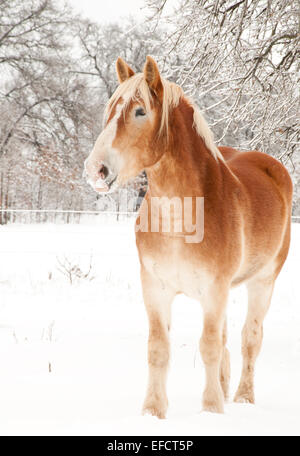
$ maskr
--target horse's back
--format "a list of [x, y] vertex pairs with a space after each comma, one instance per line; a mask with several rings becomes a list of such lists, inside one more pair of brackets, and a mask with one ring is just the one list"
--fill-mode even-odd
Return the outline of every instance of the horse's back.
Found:
[[[230, 147], [219, 147], [220, 150], [228, 166], [240, 180], [249, 186], [253, 185], [253, 181], [257, 181], [263, 185], [264, 185], [267, 179], [271, 179], [272, 183], [276, 185], [281, 193], [287, 200], [287, 202], [291, 202], [293, 189], [292, 182], [288, 172], [281, 162], [280, 162], [271, 156], [265, 153], [257, 151], [250, 151], [242, 152]], [[266, 179], [263, 178], [264, 175]]]

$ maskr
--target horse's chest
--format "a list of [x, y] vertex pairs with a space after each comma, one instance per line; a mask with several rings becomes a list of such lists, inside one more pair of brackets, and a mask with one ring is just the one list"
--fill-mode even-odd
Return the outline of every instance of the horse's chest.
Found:
[[167, 256], [160, 251], [148, 252], [142, 255], [142, 261], [145, 268], [154, 276], [159, 279], [161, 285], [174, 289], [177, 293], [181, 292], [193, 298], [199, 299], [205, 292], [207, 288], [209, 280], [208, 274], [200, 264], [197, 264], [181, 252], [180, 248], [169, 251]]

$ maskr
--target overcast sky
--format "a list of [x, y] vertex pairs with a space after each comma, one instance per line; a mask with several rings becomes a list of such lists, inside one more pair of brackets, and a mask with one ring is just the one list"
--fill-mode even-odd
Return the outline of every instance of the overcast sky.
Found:
[[83, 13], [86, 16], [96, 22], [105, 22], [120, 21], [122, 18], [130, 15], [136, 17], [139, 22], [145, 19], [145, 9], [143, 9], [144, 1], [142, 0], [68, 0], [70, 4], [74, 7], [75, 11]]

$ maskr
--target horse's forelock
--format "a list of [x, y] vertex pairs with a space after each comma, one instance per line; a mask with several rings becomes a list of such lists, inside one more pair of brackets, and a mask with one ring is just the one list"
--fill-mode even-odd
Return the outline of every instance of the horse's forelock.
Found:
[[[104, 122], [108, 119], [114, 107], [122, 97], [123, 101], [123, 108], [125, 111], [131, 101], [137, 101], [141, 100], [144, 104], [147, 111], [150, 111], [153, 103], [153, 97], [150, 89], [144, 77], [144, 73], [138, 73], [128, 79], [119, 85], [107, 104], [105, 110]], [[164, 90], [163, 91], [163, 97], [161, 118], [161, 122], [159, 130], [159, 135], [168, 130], [168, 118], [170, 109], [176, 107], [179, 103], [181, 96], [183, 96], [183, 92], [181, 88], [175, 84], [161, 78]]]
[[139, 73], [131, 77], [119, 85], [114, 93], [108, 102], [105, 109], [104, 124], [109, 117], [113, 109], [122, 97], [123, 102], [123, 106], [122, 108], [125, 112], [129, 105], [131, 101], [136, 101], [141, 100], [145, 105], [146, 110], [149, 111], [151, 110], [151, 105], [153, 100], [151, 92], [147, 83], [144, 78], [143, 74]]
[[[168, 139], [169, 115], [170, 110], [178, 106], [181, 98], [184, 98], [194, 108], [194, 126], [197, 132], [203, 139], [215, 158], [223, 159], [222, 155], [218, 149], [214, 142], [212, 133], [205, 119], [200, 111], [193, 101], [186, 97], [181, 87], [174, 83], [161, 78], [163, 89], [163, 97], [161, 109], [161, 119], [158, 136], [165, 135]], [[104, 126], [112, 111], [121, 98], [122, 100], [122, 110], [124, 114], [129, 105], [133, 101], [142, 101], [147, 111], [151, 110], [153, 103], [153, 97], [150, 89], [144, 77], [144, 73], [139, 73], [129, 78], [119, 85], [107, 104], [105, 109], [104, 122]]]

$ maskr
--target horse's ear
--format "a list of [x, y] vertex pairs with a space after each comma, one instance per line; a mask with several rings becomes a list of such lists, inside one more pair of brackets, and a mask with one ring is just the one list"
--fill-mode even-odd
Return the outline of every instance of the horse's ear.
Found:
[[117, 74], [119, 82], [120, 83], [121, 83], [128, 79], [135, 74], [134, 72], [128, 64], [120, 57], [117, 59], [116, 66]]
[[161, 79], [159, 70], [157, 64], [154, 59], [150, 56], [146, 56], [146, 62], [144, 68], [144, 76], [151, 90], [153, 90], [159, 99], [161, 101], [162, 101], [163, 95], [163, 87]]

